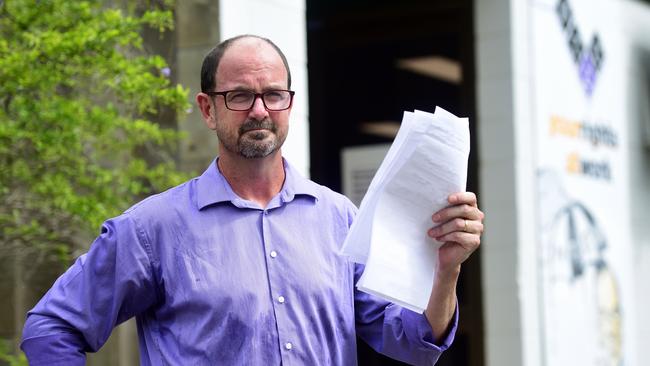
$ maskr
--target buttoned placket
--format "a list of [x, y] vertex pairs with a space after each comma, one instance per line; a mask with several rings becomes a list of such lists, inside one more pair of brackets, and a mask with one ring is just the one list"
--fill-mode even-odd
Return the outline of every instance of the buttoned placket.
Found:
[[287, 307], [291, 305], [291, 299], [287, 298], [285, 290], [285, 284], [283, 280], [281, 264], [285, 259], [274, 241], [272, 230], [272, 210], [267, 209], [262, 211], [262, 230], [267, 272], [271, 296], [278, 333], [278, 344], [283, 365], [291, 365], [295, 359], [292, 355], [296, 350], [296, 344], [297, 340], [292, 338], [296, 335], [290, 331], [291, 326], [287, 314]]

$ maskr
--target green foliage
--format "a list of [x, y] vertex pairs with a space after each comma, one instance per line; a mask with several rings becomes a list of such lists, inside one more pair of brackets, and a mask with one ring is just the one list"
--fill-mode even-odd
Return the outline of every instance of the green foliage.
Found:
[[11, 347], [11, 342], [4, 339], [0, 339], [0, 364], [5, 364], [8, 366], [28, 366], [28, 362], [25, 355], [22, 353], [15, 355], [10, 351]]
[[184, 175], [175, 170], [172, 156], [180, 135], [174, 130], [165, 129], [152, 121], [161, 110], [173, 110], [179, 113], [187, 108], [187, 90], [172, 84], [164, 71], [168, 67], [162, 57], [146, 54], [140, 33], [144, 26], [164, 32], [174, 25], [169, 0], [148, 5], [146, 11], [123, 10], [104, 7], [103, 1], [37, 0], [0, 0], [0, 203], [0, 255], [20, 254], [29, 258], [37, 254], [69, 259], [74, 238], [95, 233], [103, 220], [118, 214], [143, 195], [162, 190], [185, 179]]

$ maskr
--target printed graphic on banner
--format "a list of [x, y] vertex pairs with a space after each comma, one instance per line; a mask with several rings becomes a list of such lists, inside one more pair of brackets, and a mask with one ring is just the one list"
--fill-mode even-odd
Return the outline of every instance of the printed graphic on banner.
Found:
[[585, 91], [587, 95], [591, 96], [596, 82], [597, 75], [601, 68], [603, 62], [604, 54], [598, 34], [593, 35], [590, 43], [585, 47], [581, 37], [579, 29], [575, 22], [568, 0], [561, 0], [557, 2], [556, 10], [564, 32], [570, 50], [573, 56], [573, 59], [578, 68], [580, 77]]
[[[618, 148], [618, 134], [610, 125], [606, 124], [578, 121], [556, 115], [552, 115], [550, 120], [549, 127], [549, 134], [551, 138], [558, 137], [563, 137], [569, 141], [573, 140], [573, 142], [583, 141], [589, 143], [593, 149], [603, 148], [614, 149]], [[593, 156], [594, 154], [589, 152], [582, 154], [576, 151], [570, 151], [566, 156], [566, 173], [581, 175], [585, 177], [607, 181], [612, 181], [612, 173], [609, 157]]]
[[547, 365], [575, 365], [579, 364], [602, 365], [623, 365], [620, 292], [618, 280], [607, 259], [609, 241], [590, 209], [585, 203], [574, 199], [568, 195], [557, 172], [549, 169], [538, 172], [541, 234], [539, 289], [542, 301], [542, 325], [546, 335]]
[[535, 125], [535, 153], [537, 177], [537, 270], [541, 363], [546, 366], [583, 365], [632, 366], [628, 356], [633, 340], [630, 335], [629, 318], [633, 316], [629, 283], [630, 243], [626, 217], [628, 210], [620, 196], [629, 189], [625, 155], [627, 150], [625, 121], [621, 110], [625, 105], [616, 71], [622, 64], [617, 43], [610, 41], [613, 27], [601, 26], [610, 18], [607, 11], [611, 5], [611, 0], [532, 0], [532, 17], [533, 97]]

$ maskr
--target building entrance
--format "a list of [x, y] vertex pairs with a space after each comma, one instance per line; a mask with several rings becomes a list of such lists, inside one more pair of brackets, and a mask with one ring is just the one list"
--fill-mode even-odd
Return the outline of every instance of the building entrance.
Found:
[[[354, 200], [355, 193], [360, 198], [372, 174], [358, 174], [354, 193], [344, 187], [344, 159], [355, 159], [356, 155], [343, 152], [358, 149], [381, 155], [382, 148], [394, 140], [404, 110], [418, 109], [430, 112], [438, 105], [458, 116], [469, 117], [472, 142], [468, 176], [468, 189], [477, 192], [477, 162], [475, 97], [473, 4], [471, 0], [449, 1], [307, 0], [309, 102], [311, 179], [344, 193]], [[484, 365], [480, 265], [480, 253], [475, 253], [464, 266], [458, 290], [461, 320], [454, 344], [442, 357], [437, 365], [478, 366]], [[396, 365], [401, 364], [376, 354], [359, 340], [359, 365]], [[373, 161], [381, 162], [381, 156]]]

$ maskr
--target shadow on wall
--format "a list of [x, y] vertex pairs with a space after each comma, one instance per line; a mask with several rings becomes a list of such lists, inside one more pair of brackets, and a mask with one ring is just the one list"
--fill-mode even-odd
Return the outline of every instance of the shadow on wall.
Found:
[[650, 72], [650, 48], [644, 49], [642, 48], [638, 48], [632, 53], [638, 56], [633, 59], [638, 60], [640, 72], [638, 85], [638, 89], [635, 94], [636, 96], [636, 102], [638, 109], [639, 121], [642, 129], [643, 143], [646, 149], [646, 153], [650, 153]]

